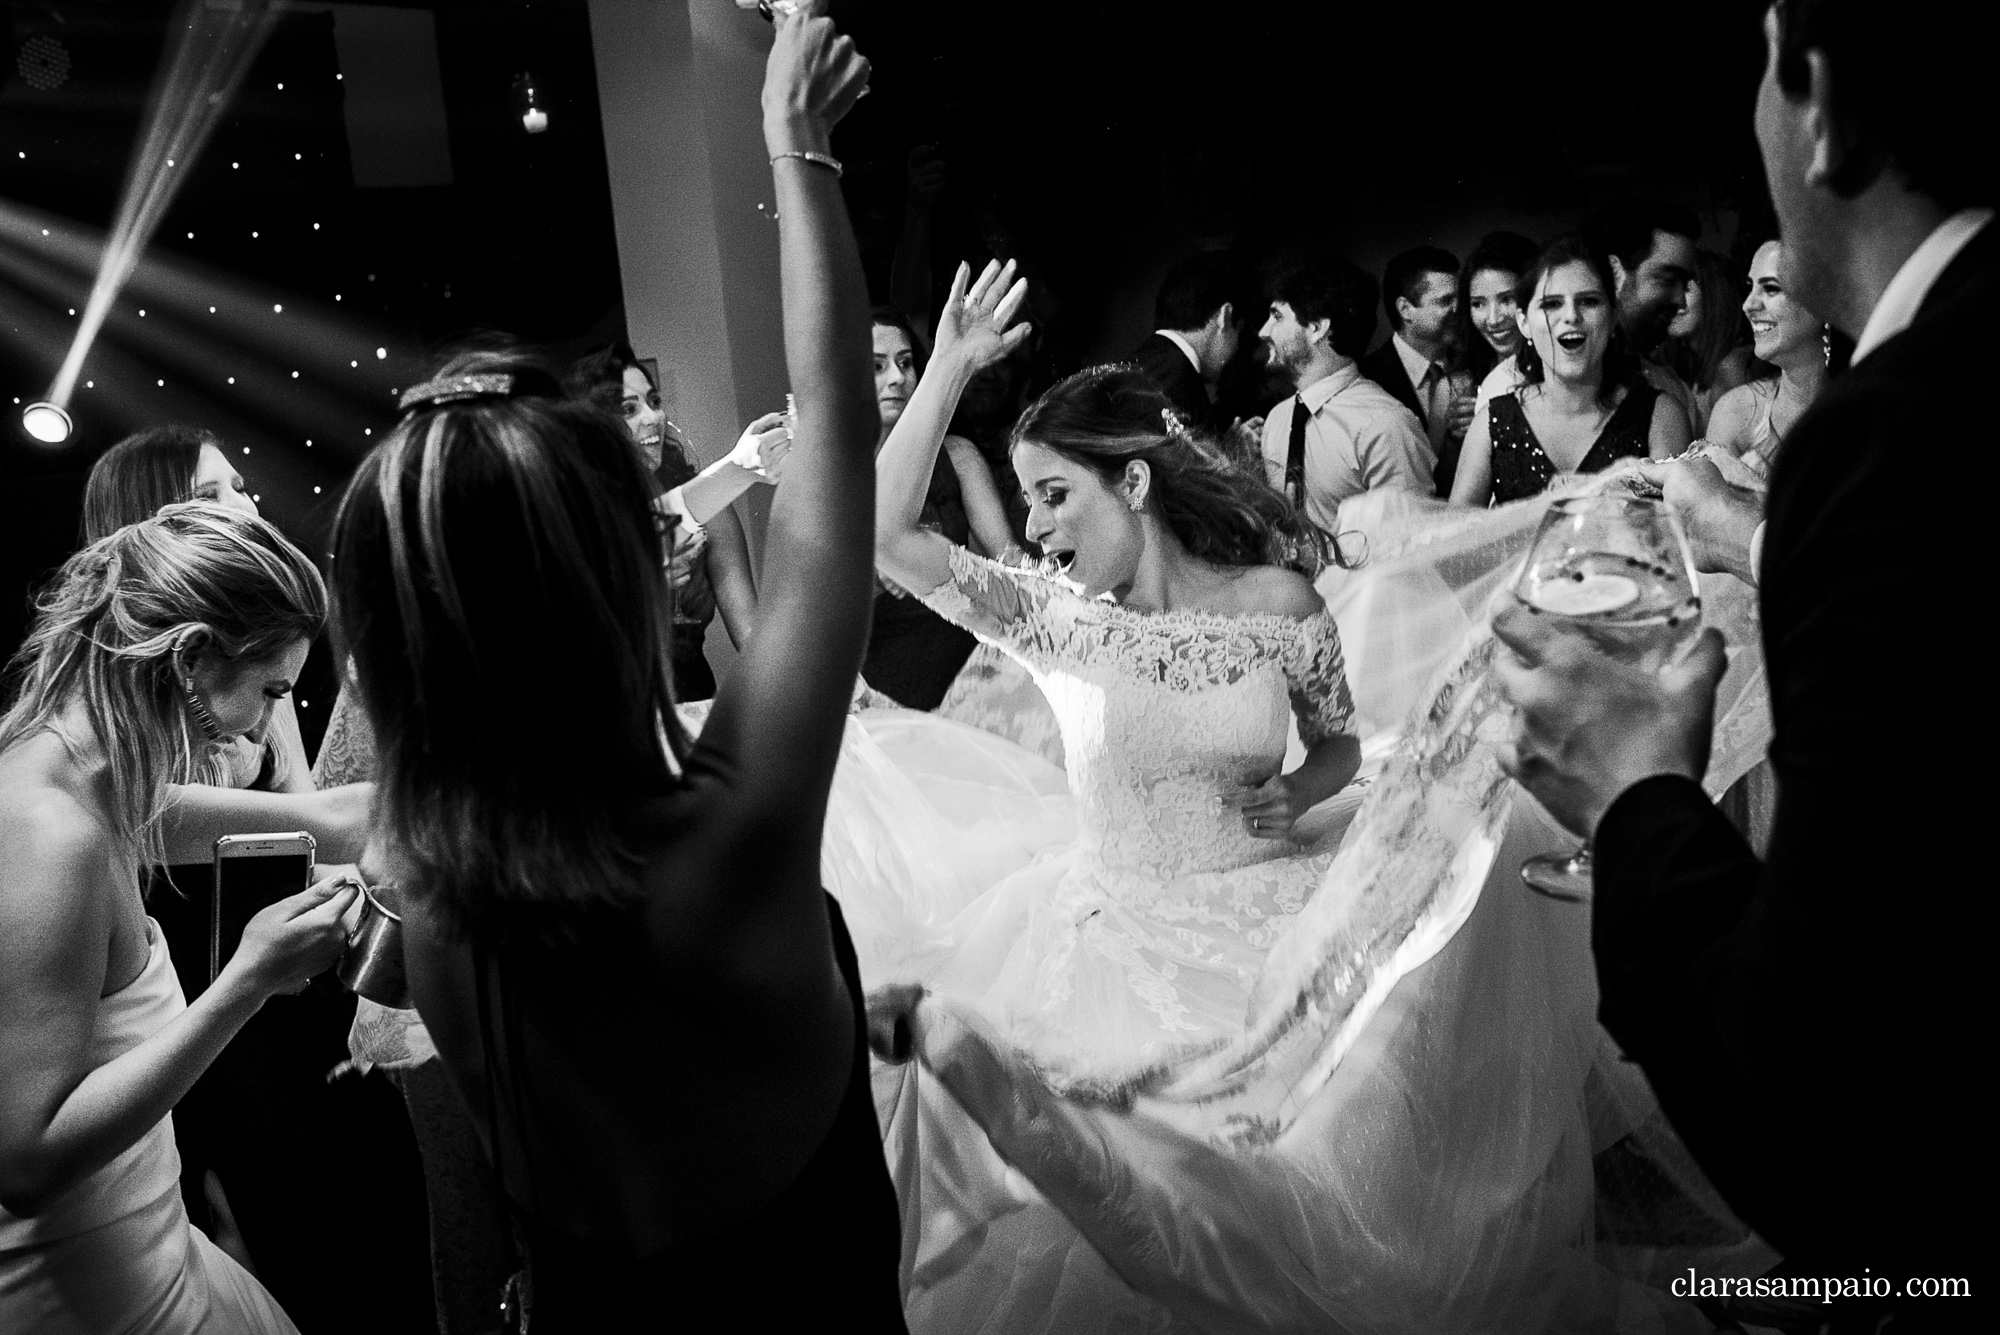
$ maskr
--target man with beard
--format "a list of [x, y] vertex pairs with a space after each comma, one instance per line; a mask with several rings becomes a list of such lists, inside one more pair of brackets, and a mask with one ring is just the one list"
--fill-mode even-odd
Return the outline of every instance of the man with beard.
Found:
[[1426, 496], [1432, 493], [1435, 458], [1418, 418], [1386, 390], [1362, 375], [1356, 361], [1374, 333], [1376, 282], [1345, 257], [1295, 256], [1276, 267], [1267, 280], [1268, 316], [1259, 333], [1268, 365], [1291, 379], [1297, 394], [1273, 408], [1263, 427], [1262, 452], [1269, 477], [1328, 535], [1338, 533], [1338, 508], [1345, 499], [1379, 488], [1395, 488]]
[[1852, 361], [1792, 427], [1772, 476], [1763, 526], [1700, 461], [1659, 470], [1703, 562], [1757, 578], [1779, 793], [1767, 855], [1761, 861], [1702, 791], [1723, 642], [1711, 629], [1681, 663], [1653, 672], [1594, 653], [1551, 618], [1513, 609], [1498, 618], [1501, 685], [1519, 713], [1505, 763], [1554, 816], [1596, 848], [1591, 930], [1605, 1027], [1650, 1080], [1672, 1125], [1729, 1203], [1786, 1255], [1787, 1273], [1869, 1277], [1869, 1303], [1812, 1309], [1820, 1330], [1910, 1333], [1974, 1328], [1969, 1276], [1988, 1259], [1972, 1217], [1991, 1152], [1979, 1082], [1990, 949], [1965, 923], [1992, 879], [1988, 788], [1976, 768], [1996, 747], [1993, 713], [1979, 702], [1988, 665], [1979, 570], [1991, 570], [1991, 504], [1984, 488], [1931, 480], [1938, 446], [1991, 438], [1991, 408], [1976, 391], [2000, 354], [1991, 312], [2000, 295], [1995, 158], [1955, 135], [1991, 111], [1976, 11], [1937, 0], [1779, 0], [1766, 16], [1767, 61], [1754, 123], [1784, 244], [1786, 292], [1858, 341]]
[[1698, 421], [1693, 393], [1677, 374], [1652, 358], [1666, 338], [1670, 324], [1686, 307], [1688, 287], [1697, 273], [1700, 222], [1691, 209], [1653, 199], [1633, 198], [1608, 206], [1590, 219], [1581, 230], [1587, 239], [1610, 259], [1616, 284], [1620, 327], [1649, 384], [1681, 405], [1691, 423]]

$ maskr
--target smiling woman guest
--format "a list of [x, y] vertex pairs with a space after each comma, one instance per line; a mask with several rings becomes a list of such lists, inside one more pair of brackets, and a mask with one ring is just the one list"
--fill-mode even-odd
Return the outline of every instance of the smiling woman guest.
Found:
[[1602, 471], [1620, 457], [1666, 457], [1683, 451], [1691, 436], [1682, 408], [1629, 373], [1628, 354], [1616, 322], [1613, 270], [1604, 256], [1579, 236], [1569, 235], [1550, 243], [1516, 288], [1523, 342], [1518, 354], [1524, 384], [1516, 391], [1494, 397], [1469, 430], [1451, 500], [1460, 506], [1502, 503], [1538, 495], [1561, 475]]
[[1479, 385], [1475, 405], [1475, 415], [1496, 394], [1510, 392], [1522, 383], [1516, 356], [1522, 340], [1514, 288], [1537, 257], [1538, 246], [1517, 233], [1501, 231], [1485, 234], [1467, 258], [1459, 273], [1458, 313], [1461, 324], [1459, 342], [1468, 368]]
[[1742, 306], [1753, 334], [1753, 350], [1760, 361], [1776, 368], [1778, 374], [1749, 382], [1728, 392], [1716, 404], [1707, 436], [1708, 443], [1730, 451], [1755, 472], [1767, 474], [1785, 434], [1817, 397], [1827, 377], [1828, 353], [1825, 323], [1788, 294], [1782, 275], [1783, 246], [1773, 239], [1758, 247], [1750, 266], [1750, 290]]

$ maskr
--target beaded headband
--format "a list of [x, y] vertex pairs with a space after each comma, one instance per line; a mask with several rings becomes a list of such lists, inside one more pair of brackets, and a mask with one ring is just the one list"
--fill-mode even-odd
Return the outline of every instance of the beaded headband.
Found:
[[469, 375], [437, 378], [404, 391], [399, 398], [399, 410], [405, 413], [448, 403], [487, 397], [509, 397], [514, 393], [515, 377], [509, 373], [482, 373]]

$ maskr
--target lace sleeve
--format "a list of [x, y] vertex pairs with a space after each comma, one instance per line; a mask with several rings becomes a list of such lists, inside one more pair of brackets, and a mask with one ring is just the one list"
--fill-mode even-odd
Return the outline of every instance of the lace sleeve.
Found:
[[947, 620], [1032, 662], [1040, 659], [1047, 643], [1045, 609], [1055, 599], [1073, 596], [1056, 581], [1026, 567], [1010, 565], [977, 555], [963, 546], [953, 545], [947, 555], [951, 577], [921, 597], [925, 605]]
[[1332, 616], [1323, 611], [1301, 623], [1299, 631], [1285, 659], [1284, 670], [1302, 742], [1309, 747], [1329, 738], [1351, 732], [1354, 708], [1344, 669], [1344, 664], [1338, 631]]

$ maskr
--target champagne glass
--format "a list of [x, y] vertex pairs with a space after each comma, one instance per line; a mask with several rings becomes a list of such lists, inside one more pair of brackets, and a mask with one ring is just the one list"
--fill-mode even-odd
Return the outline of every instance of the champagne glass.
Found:
[[[1674, 665], [1690, 650], [1701, 632], [1700, 603], [1691, 554], [1683, 531], [1663, 501], [1616, 491], [1556, 501], [1545, 514], [1515, 585], [1514, 597], [1613, 659], [1657, 672]], [[1570, 856], [1544, 855], [1529, 859], [1520, 869], [1524, 882], [1537, 892], [1571, 902], [1584, 902], [1591, 894], [1591, 850], [1588, 840]]]

